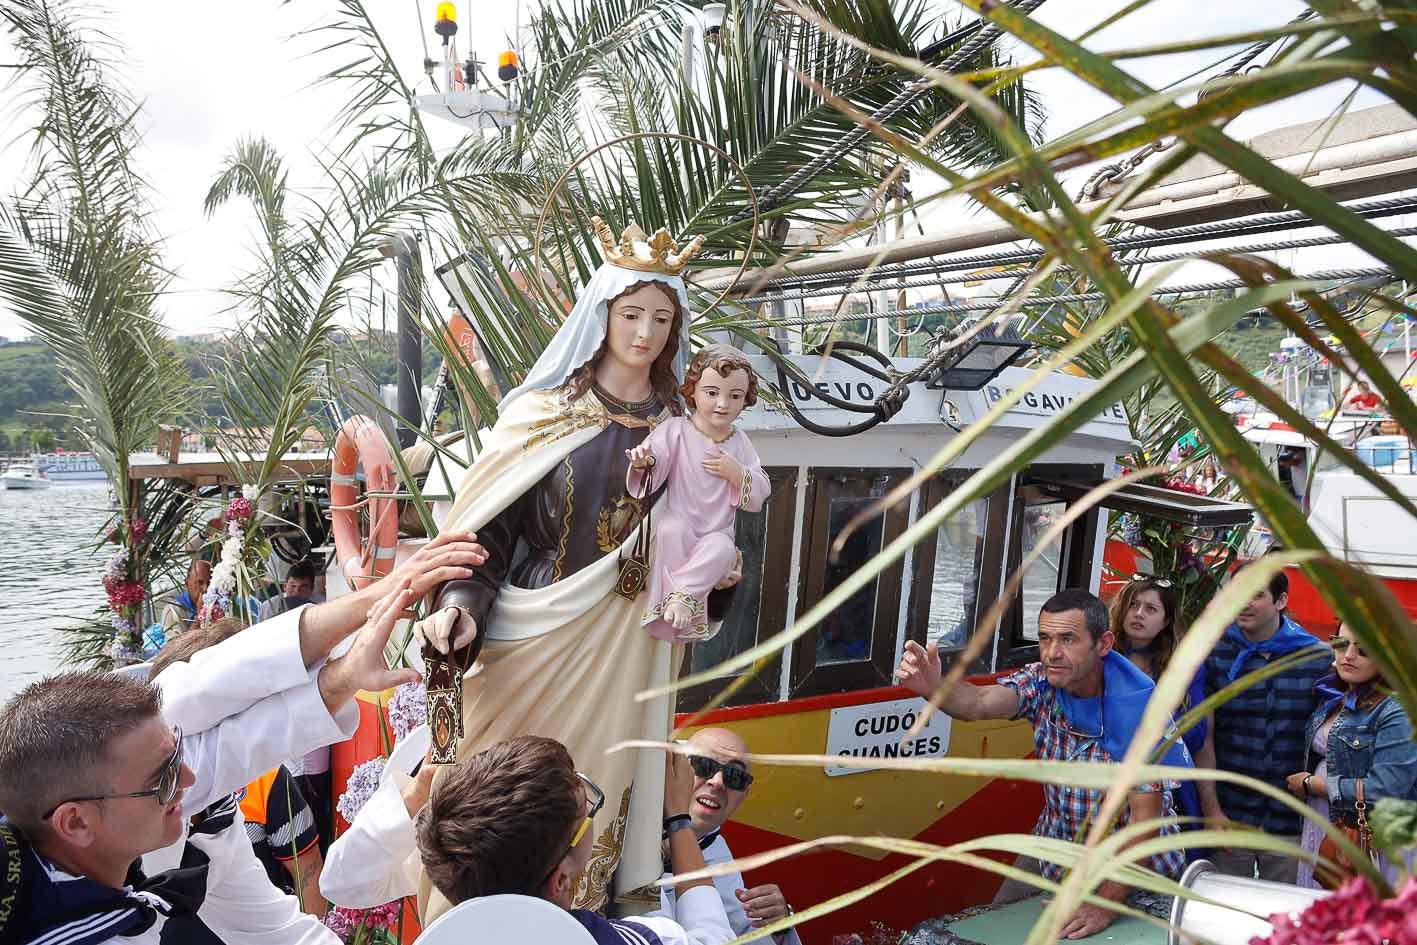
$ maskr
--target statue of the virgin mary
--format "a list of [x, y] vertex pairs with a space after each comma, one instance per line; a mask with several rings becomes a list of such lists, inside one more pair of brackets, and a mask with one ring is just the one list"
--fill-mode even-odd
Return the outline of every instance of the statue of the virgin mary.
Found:
[[[632, 558], [647, 498], [626, 493], [627, 450], [640, 444], [659, 422], [681, 411], [677, 390], [687, 362], [689, 307], [681, 270], [703, 241], [699, 238], [681, 251], [664, 229], [650, 239], [633, 226], [618, 241], [598, 218], [594, 221], [605, 260], [580, 294], [570, 314], [522, 383], [501, 400], [497, 424], [481, 436], [482, 447], [466, 473], [444, 527], [475, 532], [489, 559], [471, 578], [444, 584], [422, 629], [429, 672], [430, 716], [436, 711], [434, 668], [440, 663], [461, 672], [461, 719], [430, 717], [436, 743], [456, 739], [459, 758], [516, 735], [538, 734], [564, 742], [580, 768], [605, 791], [606, 804], [595, 825], [594, 853], [576, 894], [576, 906], [597, 909], [611, 896], [641, 888], [660, 876], [664, 757], [656, 752], [605, 752], [612, 745], [627, 738], [667, 739], [673, 710], [667, 698], [637, 704], [635, 693], [668, 682], [676, 662], [673, 646], [642, 631], [645, 595], [622, 579], [623, 561]], [[419, 892], [426, 921], [448, 905], [425, 879]], [[467, 655], [480, 636], [480, 656], [467, 671]]]

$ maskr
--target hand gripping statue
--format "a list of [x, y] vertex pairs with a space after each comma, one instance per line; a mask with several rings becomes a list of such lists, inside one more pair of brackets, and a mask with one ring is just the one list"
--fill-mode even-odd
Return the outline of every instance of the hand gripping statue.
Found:
[[673, 417], [658, 425], [642, 444], [626, 452], [631, 464], [627, 485], [631, 495], [652, 495], [662, 486], [667, 486], [654, 523], [654, 551], [650, 561], [649, 604], [642, 621], [647, 631], [657, 639], [683, 643], [711, 639], [719, 624], [709, 622], [706, 599], [711, 589], [735, 568], [738, 552], [734, 540], [735, 510], [760, 511], [768, 495], [769, 482], [749, 438], [733, 424], [744, 408], [757, 402], [757, 381], [747, 357], [738, 348], [714, 344], [699, 351], [690, 364], [681, 391], [693, 410], [689, 417]]
[[[420, 623], [435, 757], [461, 757], [516, 735], [536, 734], [561, 740], [606, 796], [605, 809], [595, 821], [594, 853], [577, 890], [576, 906], [596, 909], [606, 904], [613, 874], [617, 896], [641, 888], [659, 878], [664, 760], [657, 752], [605, 752], [608, 747], [630, 738], [668, 739], [673, 709], [667, 697], [637, 704], [635, 693], [670, 681], [675, 647], [640, 630], [647, 603], [633, 554], [646, 500], [627, 491], [628, 451], [640, 445], [655, 427], [681, 412], [678, 394], [688, 350], [689, 302], [679, 273], [703, 242], [698, 238], [681, 251], [663, 229], [648, 240], [633, 226], [618, 241], [598, 218], [594, 221], [605, 259], [524, 381], [501, 401], [496, 426], [480, 435], [481, 448], [465, 475], [443, 527], [474, 531], [489, 557], [473, 576], [440, 587], [429, 615]], [[425, 922], [446, 910], [446, 903], [426, 880], [419, 891]]]

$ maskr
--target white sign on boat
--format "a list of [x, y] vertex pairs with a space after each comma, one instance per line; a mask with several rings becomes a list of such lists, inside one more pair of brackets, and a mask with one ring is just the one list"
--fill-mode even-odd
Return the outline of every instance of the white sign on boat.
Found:
[[[951, 717], [937, 710], [917, 736], [907, 741], [901, 741], [915, 723], [926, 704], [924, 699], [918, 697], [832, 709], [829, 719], [826, 754], [858, 758], [910, 758], [943, 757], [948, 753], [951, 725]], [[829, 765], [824, 769], [828, 776], [848, 775], [875, 769]]]

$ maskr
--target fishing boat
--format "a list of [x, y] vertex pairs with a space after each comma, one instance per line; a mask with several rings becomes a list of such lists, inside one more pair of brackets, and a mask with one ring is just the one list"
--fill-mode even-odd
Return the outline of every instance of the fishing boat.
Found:
[[[969, 631], [1002, 594], [1008, 577], [1082, 496], [1118, 472], [1115, 458], [1133, 447], [1122, 406], [1115, 405], [965, 509], [754, 674], [731, 673], [679, 694], [679, 722], [734, 729], [757, 753], [826, 755], [857, 759], [881, 757], [1025, 758], [1034, 750], [1027, 722], [956, 722], [937, 714], [915, 740], [900, 743], [925, 704], [891, 680], [906, 641], [933, 642], [957, 659]], [[971, 425], [1032, 372], [1010, 366], [962, 388], [944, 371], [912, 384], [901, 413], [857, 437], [821, 437], [765, 398], [739, 418], [761, 456], [773, 490], [762, 513], [738, 517], [737, 543], [744, 556], [743, 579], [722, 630], [714, 640], [688, 649], [681, 673], [709, 669], [782, 631], [988, 462], [1091, 388], [1094, 381], [1060, 373], [1051, 375], [968, 448], [948, 470], [926, 478], [907, 498], [854, 534], [835, 557], [831, 547], [851, 519], [920, 471], [922, 462]], [[888, 835], [944, 844], [999, 831], [1029, 832], [1042, 804], [1037, 785], [827, 765], [761, 769], [749, 798], [723, 831], [738, 856], [836, 834]], [[969, 665], [969, 677], [980, 684], [1038, 659], [1037, 614], [1042, 601], [1062, 587], [1101, 587], [1107, 515], [1100, 507], [1090, 509], [1052, 538], [998, 625], [984, 654]], [[891, 892], [806, 924], [803, 936], [815, 942], [881, 924], [898, 930], [991, 898], [997, 878], [956, 864], [927, 866], [898, 881]], [[905, 867], [906, 857], [848, 846], [753, 871], [754, 882], [777, 882], [793, 902], [821, 902]], [[788, 360], [817, 386], [789, 382], [776, 391], [819, 428], [859, 422], [859, 416], [814, 396], [823, 390], [853, 404], [874, 404], [887, 384], [847, 363], [798, 354]], [[1105, 505], [1207, 528], [1248, 522], [1247, 506], [1131, 484], [1112, 494]], [[364, 694], [362, 731], [333, 754], [336, 794], [356, 763], [381, 752], [383, 694]], [[458, 463], [435, 465], [423, 491], [448, 496], [462, 473]], [[778, 376], [774, 360], [758, 355], [754, 367], [765, 380]], [[720, 708], [701, 712], [726, 686], [742, 683]], [[329, 595], [345, 591], [341, 574], [329, 571]], [[920, 366], [919, 359], [894, 359], [893, 368], [904, 373]], [[404, 558], [423, 542], [404, 538], [396, 553]], [[448, 502], [437, 502], [435, 520], [446, 514]]]
[[[1117, 458], [1135, 448], [1122, 404], [1114, 404], [958, 511], [814, 627], [753, 670], [735, 670], [678, 694], [681, 725], [731, 727], [757, 752], [861, 759], [903, 757], [1025, 758], [1034, 750], [1032, 729], [1019, 721], [961, 722], [936, 714], [918, 737], [902, 742], [924, 705], [891, 678], [906, 642], [937, 642], [949, 663], [959, 658], [968, 635], [996, 601], [1003, 609], [983, 653], [966, 667], [967, 679], [985, 684], [1038, 658], [1037, 616], [1040, 603], [1063, 586], [1106, 593], [1108, 574], [1137, 570], [1137, 550], [1108, 538], [1108, 511], [1132, 512], [1201, 530], [1248, 525], [1253, 514], [1246, 504], [1132, 483], [1085, 510], [1076, 507], [1097, 486], [1118, 475]], [[922, 477], [905, 496], [835, 547], [848, 522], [914, 477], [942, 446], [959, 437], [1033, 373], [1014, 364], [1027, 333], [965, 351], [910, 383], [900, 411], [876, 426], [865, 422], [894, 378], [916, 373], [920, 360], [879, 354], [895, 348], [886, 324], [930, 310], [885, 309], [877, 314], [879, 367], [851, 359], [824, 359], [792, 338], [783, 350], [757, 354], [754, 367], [773, 393], [741, 416], [769, 475], [773, 492], [762, 514], [738, 516], [737, 543], [744, 556], [743, 580], [720, 635], [687, 651], [680, 674], [709, 670], [788, 628], [882, 549], [914, 526], [994, 457], [1014, 447], [1097, 383], [1063, 370], [1046, 376], [943, 470]], [[738, 857], [835, 835], [884, 835], [944, 844], [1002, 832], [1030, 832], [1043, 796], [1037, 785], [845, 766], [761, 768], [750, 795], [723, 832]], [[932, 918], [990, 901], [999, 881], [993, 874], [942, 862], [905, 871], [914, 859], [846, 844], [752, 870], [749, 882], [779, 884], [791, 902], [823, 902], [898, 872], [887, 894], [872, 896], [803, 925], [804, 938], [817, 942], [878, 929], [888, 938]], [[862, 270], [874, 270], [872, 292], [921, 272], [961, 282], [995, 266], [1032, 262], [1031, 250], [960, 254], [1015, 243], [1019, 234], [1002, 223], [980, 223], [881, 245], [822, 254], [756, 275], [760, 298], [739, 299], [774, 312], [773, 326], [810, 324], [802, 302], [810, 296], [859, 291]], [[1163, 200], [1140, 196], [1117, 216], [1138, 229], [1113, 241], [1117, 251], [1283, 231], [1302, 221], [1288, 211], [1274, 212], [1265, 195], [1202, 166]], [[363, 695], [361, 732], [333, 753], [335, 794], [357, 763], [387, 750], [384, 693]], [[472, 457], [467, 440], [443, 450], [423, 487], [424, 495], [450, 497]], [[1353, 198], [1380, 191], [1390, 153], [1383, 151], [1316, 185], [1342, 185]], [[460, 311], [481, 308], [463, 293], [478, 280], [457, 270], [486, 264], [461, 256], [436, 270]], [[1042, 553], [1017, 592], [1002, 600], [1008, 579], [1034, 550]], [[942, 303], [938, 311], [991, 311], [1000, 299]], [[1354, 203], [1355, 211], [1376, 216], [1404, 210], [1408, 203]], [[1271, 158], [1295, 136], [1250, 144]], [[394, 555], [406, 558], [424, 539], [402, 538]], [[1208, 290], [1208, 285], [1168, 287], [1176, 295]], [[341, 593], [342, 576], [330, 571], [330, 595]], [[435, 522], [448, 510], [446, 497], [434, 503]], [[1057, 304], [1045, 296], [1024, 306]], [[984, 277], [1012, 281], [1009, 271]]]
[[52, 484], [43, 471], [32, 464], [19, 462], [10, 464], [0, 476], [0, 481], [6, 490], [40, 490], [50, 488]]
[[[1289, 487], [1308, 514], [1308, 523], [1335, 558], [1357, 565], [1382, 581], [1407, 613], [1417, 618], [1417, 552], [1412, 551], [1409, 528], [1394, 526], [1407, 518], [1407, 512], [1372, 482], [1342, 464], [1318, 444], [1272, 414], [1236, 415], [1245, 438], [1254, 444], [1279, 481]], [[1356, 410], [1339, 405], [1319, 412], [1314, 421], [1401, 495], [1417, 502], [1417, 478], [1412, 440], [1400, 431], [1383, 406]], [[1338, 618], [1298, 568], [1287, 568], [1290, 584], [1289, 613], [1303, 626], [1324, 636], [1337, 630]], [[1315, 373], [1303, 386], [1297, 406], [1335, 404], [1327, 369]], [[1262, 523], [1256, 529], [1251, 554], [1263, 553], [1274, 540]]]

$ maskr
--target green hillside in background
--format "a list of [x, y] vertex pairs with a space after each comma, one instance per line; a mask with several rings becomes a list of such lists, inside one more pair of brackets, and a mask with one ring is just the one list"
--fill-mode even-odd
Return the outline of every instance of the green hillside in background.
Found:
[[[59, 447], [78, 448], [80, 444], [70, 432], [70, 392], [61, 377], [52, 354], [39, 341], [0, 342], [0, 453]], [[189, 415], [173, 419], [188, 430], [223, 426], [226, 416], [212, 379], [213, 367], [218, 367], [224, 353], [224, 344], [216, 339], [178, 338], [174, 342], [191, 378], [193, 408]], [[337, 364], [355, 365], [381, 385], [396, 382], [396, 338], [392, 333], [348, 334], [338, 343]], [[424, 384], [430, 386], [441, 359], [432, 344], [424, 344]]]
[[[77, 447], [68, 431], [70, 423], [62, 414], [68, 413], [68, 391], [47, 348], [37, 342], [20, 341], [0, 345], [0, 452], [17, 451], [34, 447], [47, 450], [57, 446]], [[189, 430], [223, 425], [224, 411], [211, 382], [212, 367], [224, 354], [220, 341], [180, 337], [175, 343], [192, 380], [195, 408], [190, 416], [174, 419]], [[396, 339], [391, 333], [348, 335], [340, 343], [339, 363], [357, 363], [380, 384], [396, 383]], [[1221, 336], [1220, 345], [1254, 372], [1261, 371], [1270, 364], [1270, 356], [1287, 332], [1268, 320], [1256, 327], [1247, 322]], [[436, 350], [431, 344], [424, 344], [424, 384], [430, 384], [440, 360]]]

